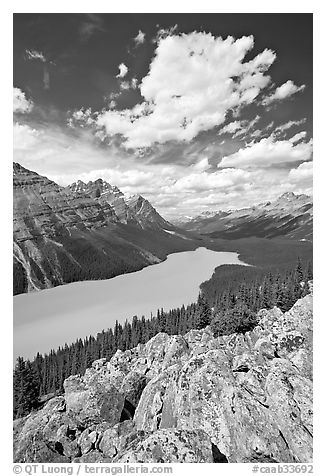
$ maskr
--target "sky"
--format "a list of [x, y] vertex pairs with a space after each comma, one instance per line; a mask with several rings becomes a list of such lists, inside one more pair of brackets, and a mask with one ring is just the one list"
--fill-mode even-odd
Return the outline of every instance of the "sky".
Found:
[[286, 191], [312, 194], [312, 14], [140, 14], [14, 14], [13, 72], [14, 144], [14, 160], [64, 186], [80, 179], [86, 182], [100, 177], [117, 186], [128, 195], [138, 193], [149, 199], [161, 214], [168, 219], [197, 215], [206, 211], [244, 207], [276, 198]]

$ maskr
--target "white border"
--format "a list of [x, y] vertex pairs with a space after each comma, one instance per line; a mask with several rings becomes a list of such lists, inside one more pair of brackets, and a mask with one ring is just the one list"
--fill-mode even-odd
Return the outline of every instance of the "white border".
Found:
[[[325, 93], [325, 77], [324, 73], [325, 55], [325, 3], [321, 1], [283, 0], [275, 0], [271, 2], [236, 0], [229, 2], [222, 2], [210, 0], [185, 1], [165, 0], [161, 3], [145, 1], [129, 1], [117, 2], [98, 0], [89, 1], [81, 0], [68, 2], [61, 0], [53, 2], [17, 0], [10, 2], [1, 5], [1, 72], [0, 78], [1, 90], [1, 145], [1, 208], [1, 247], [2, 253], [1, 282], [1, 303], [2, 335], [1, 352], [2, 374], [1, 408], [3, 412], [1, 449], [4, 462], [3, 474], [12, 474], [11, 405], [12, 365], [12, 258], [11, 254], [12, 238], [12, 186], [11, 182], [12, 160], [12, 14], [41, 12], [48, 13], [81, 13], [85, 12], [108, 13], [314, 13], [314, 147], [315, 155], [314, 178], [314, 200], [315, 204], [314, 227], [315, 236], [314, 243], [315, 287], [314, 379], [315, 416], [314, 473], [319, 476], [325, 472], [321, 470], [323, 459], [324, 424], [325, 419], [324, 386], [324, 363], [326, 304], [324, 297], [325, 271], [324, 254], [325, 210], [325, 200], [323, 194], [326, 182], [325, 155], [325, 120], [322, 116]], [[205, 465], [204, 471], [212, 474], [218, 472], [222, 474], [251, 474], [252, 465], [236, 464], [217, 468], [213, 465]], [[179, 465], [173, 474], [195, 474], [198, 470], [198, 465]]]

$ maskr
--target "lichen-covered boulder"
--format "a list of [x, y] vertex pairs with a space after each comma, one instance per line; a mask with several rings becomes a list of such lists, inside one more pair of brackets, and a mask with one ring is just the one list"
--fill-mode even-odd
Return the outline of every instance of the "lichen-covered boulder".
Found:
[[67, 413], [70, 414], [84, 426], [105, 421], [108, 425], [113, 426], [120, 421], [121, 415], [124, 405], [124, 396], [113, 386], [106, 383], [104, 386], [103, 382], [94, 380], [85, 382], [82, 377], [74, 376], [65, 380], [64, 386], [65, 392], [65, 398], [67, 409]]
[[133, 444], [134, 445], [139, 442], [147, 436], [148, 432], [141, 431], [137, 431], [133, 422], [130, 420], [119, 423], [112, 428], [106, 430], [103, 434], [99, 445], [99, 449], [105, 457], [113, 459], [115, 457], [119, 454], [123, 453], [129, 447]]
[[65, 415], [60, 410], [64, 399], [61, 397], [55, 397], [48, 402], [41, 410], [31, 413], [28, 417], [18, 420], [14, 427], [14, 449], [13, 460], [20, 463], [29, 462], [39, 463], [44, 462], [70, 462], [69, 458], [61, 451], [57, 451], [58, 447], [56, 444], [58, 440], [57, 435], [58, 428], [65, 422]]
[[287, 360], [279, 359], [275, 359], [266, 380], [266, 392], [268, 399], [269, 409], [273, 416], [281, 434], [294, 457], [295, 461], [300, 462], [312, 461], [312, 427], [313, 421], [312, 382], [300, 375], [297, 368]]
[[194, 431], [188, 430], [166, 429], [162, 429], [150, 435], [135, 445], [124, 454], [113, 460], [120, 463], [204, 463], [213, 463], [213, 458], [212, 443], [207, 435], [201, 430]]
[[118, 350], [110, 360], [102, 359], [96, 360], [83, 376], [72, 376], [64, 382], [65, 396], [52, 398], [39, 410], [14, 422], [14, 462], [139, 462], [280, 462], [289, 463], [311, 462], [312, 455], [312, 296], [308, 295], [296, 303], [290, 311], [282, 313], [278, 308], [258, 312], [258, 324], [251, 332], [215, 337], [210, 329], [192, 330], [183, 336], [170, 336], [161, 332], [146, 343], [124, 352]]

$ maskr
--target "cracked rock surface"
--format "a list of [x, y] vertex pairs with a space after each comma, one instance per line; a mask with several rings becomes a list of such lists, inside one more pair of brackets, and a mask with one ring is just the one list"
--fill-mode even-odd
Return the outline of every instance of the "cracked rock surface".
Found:
[[14, 422], [14, 462], [136, 462], [140, 463], [197, 462], [312, 462], [312, 293], [295, 303], [291, 310], [283, 314], [278, 308], [258, 312], [259, 323], [253, 331], [214, 338], [210, 328], [189, 331], [185, 336], [171, 336], [160, 332], [148, 342], [126, 352], [118, 351], [108, 362], [105, 358], [94, 362], [83, 376], [70, 376], [64, 383], [65, 395], [50, 400], [42, 409]]

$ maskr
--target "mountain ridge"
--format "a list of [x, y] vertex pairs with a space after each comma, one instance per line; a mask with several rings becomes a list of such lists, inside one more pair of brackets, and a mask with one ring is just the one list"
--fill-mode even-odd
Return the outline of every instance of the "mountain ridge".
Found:
[[297, 195], [292, 192], [286, 192], [275, 200], [265, 202], [245, 208], [228, 210], [220, 210], [216, 212], [205, 212], [185, 222], [175, 222], [182, 228], [188, 231], [192, 231], [218, 238], [226, 238], [233, 239], [253, 236], [267, 238], [273, 238], [279, 236], [285, 236], [292, 239], [312, 240], [312, 234], [313, 210], [312, 199], [309, 195], [301, 194]]
[[177, 236], [172, 235], [166, 230], [179, 230], [162, 218], [148, 200], [140, 196], [126, 199], [119, 189], [102, 180], [85, 184], [81, 181], [69, 187], [62, 187], [45, 177], [14, 162], [13, 167], [13, 196], [14, 274], [14, 294], [42, 289], [74, 281], [89, 279], [106, 279], [126, 272], [140, 270], [145, 266], [159, 262], [171, 252], [183, 251], [196, 248], [195, 242], [183, 236], [182, 229]]

